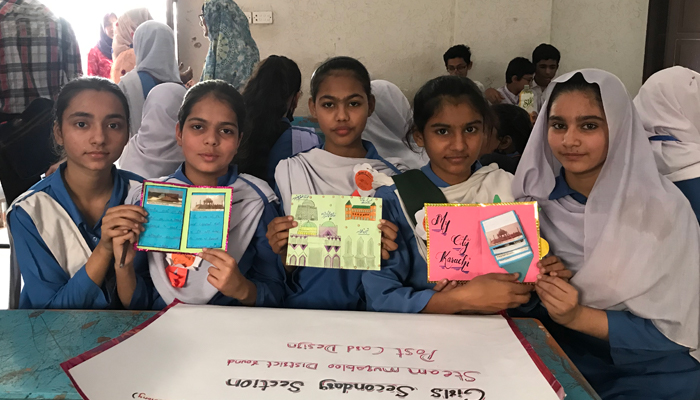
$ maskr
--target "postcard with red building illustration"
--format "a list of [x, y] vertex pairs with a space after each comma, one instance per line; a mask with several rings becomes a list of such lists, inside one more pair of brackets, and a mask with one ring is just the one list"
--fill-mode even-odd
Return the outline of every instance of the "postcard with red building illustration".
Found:
[[519, 282], [535, 282], [538, 271], [536, 265], [540, 258], [540, 241], [537, 202], [521, 203], [477, 204], [427, 204], [425, 222], [428, 239], [428, 281], [434, 282], [444, 279], [460, 281], [468, 281], [480, 275], [491, 273], [519, 273]]
[[381, 232], [378, 227], [382, 212], [382, 200], [378, 198], [323, 195], [292, 195], [291, 213], [298, 225], [290, 231], [287, 255], [287, 264], [295, 266], [342, 269], [379, 270], [381, 261]]

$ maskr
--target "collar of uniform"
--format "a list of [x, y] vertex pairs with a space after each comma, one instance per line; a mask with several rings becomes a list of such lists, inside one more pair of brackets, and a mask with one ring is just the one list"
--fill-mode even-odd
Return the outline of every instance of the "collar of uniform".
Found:
[[580, 203], [585, 205], [587, 201], [587, 197], [571, 188], [568, 184], [565, 179], [565, 171], [563, 167], [562, 167], [559, 175], [555, 179], [555, 186], [551, 193], [550, 192], [549, 200], [556, 200], [567, 196], [571, 196], [575, 200]]
[[[229, 166], [226, 174], [222, 176], [217, 179], [217, 186], [230, 186], [238, 179], [237, 165], [234, 164]], [[181, 181], [189, 185], [195, 185], [185, 176], [185, 163], [182, 163], [181, 165], [172, 176], [172, 177]]]
[[[445, 188], [451, 186], [435, 174], [431, 167], [431, 162], [422, 167], [421, 170], [437, 187], [441, 188]], [[478, 160], [471, 166], [472, 174], [476, 171], [482, 167], [482, 164]]]
[[68, 213], [73, 221], [80, 227], [89, 230], [97, 232], [101, 226], [101, 221], [107, 209], [121, 205], [128, 191], [128, 183], [122, 179], [116, 167], [112, 165], [111, 174], [113, 181], [113, 188], [111, 196], [106, 205], [102, 216], [93, 227], [88, 226], [83, 216], [68, 193], [63, 176], [68, 163], [64, 161], [56, 172], [47, 178], [49, 184], [56, 200]]

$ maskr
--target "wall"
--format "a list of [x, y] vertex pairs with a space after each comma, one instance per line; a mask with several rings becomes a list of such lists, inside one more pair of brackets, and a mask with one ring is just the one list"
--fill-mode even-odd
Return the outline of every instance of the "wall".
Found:
[[632, 96], [636, 95], [642, 83], [645, 44], [646, 38], [647, 16], [649, 0], [554, 0], [552, 10], [552, 29], [551, 40], [562, 52], [560, 71], [569, 71], [574, 69], [594, 67], [606, 70], [618, 76], [623, 82]]
[[[560, 72], [594, 66], [615, 72], [627, 86], [631, 94], [635, 94], [641, 85], [648, 0], [530, 0], [526, 2], [515, 0], [297, 0], [237, 0], [243, 11], [274, 11], [274, 25], [252, 25], [251, 30], [263, 58], [272, 54], [287, 55], [298, 63], [304, 76], [303, 89], [308, 94], [309, 79], [314, 69], [326, 58], [337, 55], [350, 55], [360, 59], [368, 68], [374, 79], [387, 79], [397, 84], [410, 99], [418, 88], [427, 80], [444, 73], [442, 53], [453, 44], [466, 43], [472, 48], [474, 67], [469, 76], [487, 86], [503, 86], [506, 64], [516, 56], [530, 57], [535, 46], [543, 42], [551, 42], [563, 52]], [[192, 66], [197, 78], [200, 74], [209, 43], [202, 35], [198, 18], [203, 0], [177, 0], [180, 60]], [[303, 101], [297, 114], [308, 113]]]

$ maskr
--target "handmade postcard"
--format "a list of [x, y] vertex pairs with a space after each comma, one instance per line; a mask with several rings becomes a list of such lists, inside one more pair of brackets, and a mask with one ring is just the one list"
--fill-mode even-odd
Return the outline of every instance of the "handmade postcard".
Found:
[[535, 282], [538, 271], [536, 264], [541, 259], [538, 213], [537, 202], [520, 203], [476, 204], [426, 204], [426, 230], [428, 238], [428, 281], [434, 282], [444, 279], [459, 281], [468, 281], [480, 275], [491, 273], [520, 273], [519, 282]]
[[200, 252], [205, 248], [226, 250], [227, 244], [229, 220], [233, 189], [229, 187], [201, 187], [149, 181], [145, 181], [142, 190], [142, 205], [148, 213], [148, 222], [144, 224], [145, 230], [140, 236], [137, 246], [139, 250], [195, 254]]
[[294, 194], [291, 200], [291, 214], [299, 226], [290, 230], [286, 264], [295, 266], [342, 269], [379, 270], [381, 261], [381, 232], [378, 227], [382, 212], [382, 199], [368, 197]]

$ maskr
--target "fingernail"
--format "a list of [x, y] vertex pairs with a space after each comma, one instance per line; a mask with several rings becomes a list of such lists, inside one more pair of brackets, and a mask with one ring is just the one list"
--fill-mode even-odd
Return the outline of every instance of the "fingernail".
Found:
[[516, 272], [516, 273], [513, 274], [515, 278], [517, 278], [521, 275], [520, 274]]
[[537, 277], [537, 279], [542, 279], [542, 275], [540, 274], [538, 274]]
[[287, 218], [290, 222], [291, 220], [292, 222], [293, 218], [292, 216], [288, 216]]
[[554, 277], [558, 276], [557, 273], [558, 272], [551, 272], [550, 275]]

